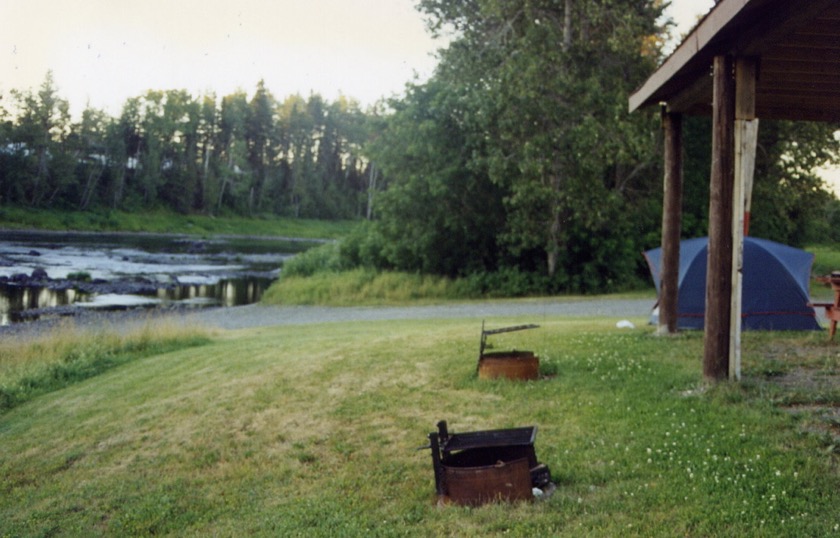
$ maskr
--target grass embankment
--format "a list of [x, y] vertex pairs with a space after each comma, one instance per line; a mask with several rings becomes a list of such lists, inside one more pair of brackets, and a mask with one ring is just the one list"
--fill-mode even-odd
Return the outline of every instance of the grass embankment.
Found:
[[222, 235], [240, 235], [277, 236], [310, 239], [335, 239], [347, 235], [358, 223], [351, 221], [329, 221], [283, 218], [270, 216], [251, 218], [233, 216], [221, 217], [186, 215], [163, 211], [153, 211], [134, 213], [119, 211], [91, 212], [48, 210], [2, 206], [0, 210], [0, 228], [13, 229], [33, 229], [67, 231], [90, 231], [168, 233], [186, 234], [199, 236]]
[[[341, 241], [317, 246], [299, 254], [285, 263], [279, 279], [264, 294], [260, 302], [271, 305], [290, 304], [300, 305], [365, 306], [436, 303], [467, 300], [490, 299], [544, 295], [545, 287], [539, 275], [512, 270], [475, 274], [455, 279], [442, 276], [381, 270], [354, 266], [342, 252]], [[623, 293], [622, 297], [655, 297], [653, 286], [649, 288]]]
[[290, 276], [284, 275], [267, 290], [261, 299], [262, 304], [273, 305], [289, 304], [302, 305], [358, 306], [408, 304], [421, 304], [453, 300], [476, 299], [476, 295], [463, 288], [457, 281], [439, 276], [391, 272], [381, 272], [365, 269], [354, 269], [340, 272], [321, 272], [308, 276]]
[[[502, 298], [510, 297], [510, 288], [500, 287], [497, 292], [475, 285], [469, 278], [455, 279], [440, 276], [366, 269], [355, 269], [346, 271], [328, 272], [319, 272], [309, 276], [291, 276], [281, 273], [281, 277], [262, 296], [261, 303], [270, 305], [374, 306], [415, 305]], [[652, 305], [655, 301], [655, 289], [649, 289], [609, 295], [614, 298], [650, 298]], [[513, 295], [527, 297], [529, 293]], [[585, 296], [571, 296], [567, 298], [581, 298]]]
[[209, 342], [208, 332], [198, 328], [184, 327], [161, 321], [146, 320], [119, 327], [113, 327], [106, 323], [90, 327], [78, 327], [71, 318], [52, 330], [33, 336], [11, 336], [0, 340], [0, 414], [46, 393], [58, 390], [92, 377], [130, 361], [184, 347], [195, 346]]
[[[337, 306], [364, 305], [390, 305], [423, 302], [435, 302], [530, 296], [544, 293], [544, 289], [532, 274], [507, 271], [472, 275], [455, 279], [440, 276], [377, 270], [370, 268], [353, 267], [346, 259], [341, 242], [319, 246], [309, 249], [286, 262], [280, 277], [264, 294], [262, 300], [264, 304], [328, 305]], [[815, 254], [812, 276], [825, 275], [840, 269], [840, 251], [831, 246], [810, 246], [806, 250]], [[655, 301], [655, 290], [651, 282], [628, 279], [631, 289], [620, 294], [624, 297], [648, 297]], [[811, 278], [809, 295], [816, 301], [834, 300], [830, 287]]]
[[[484, 382], [474, 378], [480, 326], [475, 320], [401, 321], [284, 327], [227, 333], [205, 346], [164, 353], [131, 362], [60, 391], [43, 395], [0, 416], [0, 535], [387, 536], [840, 536], [837, 423], [819, 419], [840, 403], [837, 384], [816, 385], [798, 392], [778, 381], [798, 372], [838, 375], [838, 348], [827, 344], [824, 334], [744, 334], [744, 383], [701, 390], [702, 333], [686, 333], [674, 338], [654, 338], [649, 327], [620, 332], [612, 320], [545, 319], [488, 319], [491, 327], [537, 321], [541, 329], [492, 336], [495, 349], [533, 349], [540, 355], [543, 378], [534, 382]], [[454, 432], [537, 424], [536, 455], [550, 467], [558, 488], [552, 497], [538, 502], [470, 508], [436, 506], [430, 454], [416, 449], [443, 418]]]

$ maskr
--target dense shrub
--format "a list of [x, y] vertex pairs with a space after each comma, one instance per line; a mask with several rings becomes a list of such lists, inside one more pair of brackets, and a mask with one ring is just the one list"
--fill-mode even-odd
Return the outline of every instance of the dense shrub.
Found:
[[340, 255], [340, 248], [338, 243], [327, 243], [316, 247], [312, 248], [293, 257], [284, 263], [282, 270], [283, 276], [287, 276], [308, 277], [321, 272], [335, 272], [351, 268], [344, 263]]

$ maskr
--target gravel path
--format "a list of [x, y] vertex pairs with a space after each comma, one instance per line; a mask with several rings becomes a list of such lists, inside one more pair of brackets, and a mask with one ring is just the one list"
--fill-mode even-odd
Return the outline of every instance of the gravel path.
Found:
[[[77, 327], [96, 327], [104, 323], [123, 324], [136, 323], [151, 316], [171, 317], [175, 322], [230, 330], [271, 326], [356, 321], [369, 321], [473, 318], [491, 320], [495, 318], [532, 317], [535, 324], [545, 317], [603, 318], [614, 320], [630, 318], [638, 322], [638, 318], [649, 319], [654, 299], [614, 299], [610, 298], [572, 299], [556, 298], [552, 299], [489, 301], [419, 306], [383, 307], [268, 306], [255, 305], [221, 308], [206, 308], [195, 310], [161, 311], [146, 311], [138, 309], [121, 312], [88, 312], [74, 317]], [[0, 338], [13, 335], [32, 336], [57, 323], [60, 319], [0, 326]], [[817, 319], [824, 327], [825, 321], [822, 309], [818, 309]]]
[[[205, 308], [194, 310], [152, 310], [136, 309], [106, 312], [91, 310], [79, 310], [72, 318], [77, 329], [96, 328], [105, 325], [127, 326], [132, 324], [143, 323], [151, 317], [164, 317], [180, 323], [232, 330], [248, 328], [333, 322], [426, 319], [447, 319], [466, 318], [487, 319], [531, 316], [537, 322], [544, 317], [551, 316], [621, 318], [648, 317], [653, 304], [653, 299], [595, 299], [554, 299], [491, 301], [419, 306], [385, 307], [268, 306], [254, 305], [220, 308]], [[52, 316], [38, 321], [0, 326], [0, 337], [34, 337], [59, 324], [66, 318], [61, 316]]]
[[472, 318], [487, 319], [503, 317], [532, 316], [536, 318], [551, 316], [623, 318], [648, 317], [654, 302], [650, 299], [608, 299], [552, 300], [547, 299], [524, 301], [493, 301], [423, 306], [388, 307], [332, 307], [310, 306], [271, 306], [251, 305], [238, 307], [206, 309], [186, 314], [185, 318], [188, 322], [227, 329], [347, 321], [373, 321], [399, 319], [441, 319]]

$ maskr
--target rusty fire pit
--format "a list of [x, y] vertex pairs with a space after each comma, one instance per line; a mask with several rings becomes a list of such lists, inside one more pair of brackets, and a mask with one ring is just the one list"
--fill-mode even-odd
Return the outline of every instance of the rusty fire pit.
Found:
[[515, 380], [533, 380], [539, 377], [539, 359], [532, 351], [519, 351], [515, 350], [499, 352], [485, 353], [487, 336], [502, 333], [535, 328], [540, 326], [531, 324], [490, 330], [485, 330], [483, 321], [477, 371], [479, 379], [490, 379], [503, 378]]
[[551, 485], [549, 470], [546, 466], [537, 462], [534, 446], [536, 427], [531, 427], [450, 434], [445, 421], [439, 421], [438, 432], [429, 433], [430, 444], [426, 448], [431, 448], [437, 495], [441, 501], [473, 506], [490, 502], [528, 500], [533, 498], [533, 488], [546, 488]]

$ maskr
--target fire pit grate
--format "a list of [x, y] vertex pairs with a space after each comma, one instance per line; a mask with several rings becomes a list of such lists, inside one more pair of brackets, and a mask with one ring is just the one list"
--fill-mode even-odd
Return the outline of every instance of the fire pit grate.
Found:
[[525, 446], [533, 446], [537, 431], [537, 427], [530, 427], [496, 430], [469, 432], [448, 436], [446, 429], [446, 423], [442, 421], [442, 434], [446, 436], [442, 443], [442, 451], [447, 452], [486, 447]]

